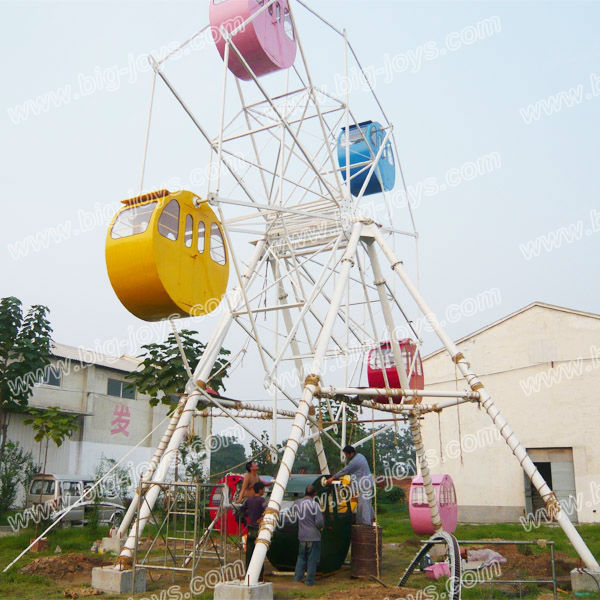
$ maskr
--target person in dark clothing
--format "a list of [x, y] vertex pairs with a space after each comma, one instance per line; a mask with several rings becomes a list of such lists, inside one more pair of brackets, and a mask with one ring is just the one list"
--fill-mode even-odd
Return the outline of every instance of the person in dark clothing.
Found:
[[303, 581], [305, 572], [307, 577], [304, 581], [306, 585], [314, 585], [317, 567], [321, 552], [321, 531], [325, 525], [321, 509], [315, 498], [316, 492], [314, 485], [310, 485], [306, 488], [305, 496], [294, 504], [293, 511], [293, 516], [297, 519], [299, 544], [298, 555], [295, 570], [294, 581], [299, 582]]
[[[246, 570], [248, 569], [258, 535], [260, 523], [267, 505], [267, 501], [264, 497], [265, 491], [265, 484], [259, 480], [253, 485], [254, 496], [246, 498], [240, 512], [248, 528], [246, 548]], [[262, 581], [264, 572], [264, 566], [259, 577]]]

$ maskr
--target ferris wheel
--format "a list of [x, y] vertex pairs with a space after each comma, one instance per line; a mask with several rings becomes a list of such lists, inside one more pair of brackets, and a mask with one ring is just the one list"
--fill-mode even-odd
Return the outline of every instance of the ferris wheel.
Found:
[[[275, 529], [298, 447], [306, 437], [314, 441], [322, 475], [330, 472], [322, 440], [327, 437], [341, 450], [347, 439], [347, 407], [356, 405], [409, 421], [435, 534], [444, 534], [418, 423], [422, 416], [464, 403], [475, 403], [486, 411], [588, 567], [598, 570], [595, 560], [465, 358], [440, 325], [418, 290], [417, 233], [410, 207], [394, 128], [345, 31], [330, 23], [302, 0], [209, 0], [208, 24], [187, 42], [210, 31], [214, 43], [202, 53], [202, 61], [221, 62], [220, 77], [208, 83], [217, 102], [208, 118], [193, 110], [168, 73], [170, 56], [152, 60], [153, 78], [139, 195], [124, 201], [108, 231], [106, 249], [108, 273], [115, 292], [127, 310], [146, 321], [220, 313], [199, 365], [191, 365], [189, 383], [143, 479], [150, 484], [141, 502], [137, 494], [119, 530], [126, 540], [118, 560], [122, 569], [131, 564], [137, 534], [144, 529], [169, 468], [198, 409], [210, 408], [235, 421], [258, 410], [271, 416], [274, 441], [285, 423], [287, 440], [282, 457], [269, 448], [280, 465], [244, 585], [256, 585]], [[203, 189], [142, 191], [150, 142], [155, 89], [162, 82], [198, 133], [209, 167]], [[273, 400], [269, 409], [228, 401], [209, 393], [211, 371], [221, 347], [235, 328], [253, 349], [260, 370], [251, 375], [261, 380]], [[421, 332], [414, 323], [428, 321], [466, 382], [464, 391], [427, 391], [420, 354]], [[300, 23], [315, 30], [323, 42], [318, 49], [305, 43]], [[314, 407], [322, 402], [329, 419], [316, 419]], [[351, 73], [358, 73], [362, 85], [351, 88]], [[341, 428], [341, 444], [329, 432]], [[210, 418], [205, 418], [205, 434], [210, 434]], [[289, 428], [284, 416], [294, 419]]]

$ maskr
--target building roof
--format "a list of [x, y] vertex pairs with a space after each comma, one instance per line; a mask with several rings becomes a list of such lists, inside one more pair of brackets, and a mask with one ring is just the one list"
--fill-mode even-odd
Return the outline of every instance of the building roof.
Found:
[[[505, 316], [500, 319], [462, 337], [455, 341], [457, 345], [477, 336], [486, 331], [503, 323], [516, 316], [536, 307], [574, 314], [580, 316], [591, 318], [600, 319], [600, 314], [587, 312], [551, 304], [546, 303], [539, 301], [535, 301]], [[422, 360], [426, 360], [442, 352], [446, 349], [442, 347], [425, 356]]]
[[92, 364], [111, 369], [127, 372], [132, 372], [138, 367], [141, 362], [138, 358], [125, 355], [118, 357], [107, 355], [81, 347], [75, 347], [57, 343], [54, 343], [52, 347], [52, 354], [57, 357], [75, 361], [87, 364]]

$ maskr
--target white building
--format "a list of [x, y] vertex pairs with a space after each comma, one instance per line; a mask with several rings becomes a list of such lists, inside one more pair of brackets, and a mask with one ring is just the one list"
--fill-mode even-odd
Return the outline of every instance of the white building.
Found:
[[[149, 461], [167, 425], [166, 421], [151, 435], [147, 435], [156, 428], [166, 415], [166, 406], [151, 407], [148, 396], [139, 393], [124, 377], [139, 366], [139, 359], [125, 356], [114, 358], [57, 343], [53, 348], [53, 356], [51, 364], [45, 371], [43, 382], [35, 385], [29, 406], [41, 408], [55, 406], [68, 413], [79, 415], [79, 429], [58, 448], [50, 441], [46, 472], [55, 472], [67, 475], [93, 475], [102, 456], [119, 459], [145, 438], [138, 448], [134, 449], [125, 462], [134, 465], [138, 474], [141, 463]], [[25, 449], [31, 450], [34, 458], [41, 466], [43, 458], [39, 443], [34, 441], [34, 433], [30, 425], [25, 425], [26, 415], [13, 413], [8, 431], [8, 439], [20, 442]]]
[[[518, 438], [575, 522], [600, 522], [600, 336], [600, 315], [536, 302], [458, 340], [457, 345], [481, 379]], [[441, 412], [439, 425], [437, 415], [427, 415], [423, 421], [423, 435], [435, 473], [448, 473], [454, 478], [459, 506], [459, 520], [473, 522], [513, 521], [544, 506], [538, 493], [524, 477], [523, 471], [486, 413], [473, 404], [464, 404]], [[455, 367], [444, 349], [424, 357], [425, 387], [432, 389], [456, 389]], [[465, 381], [458, 378], [459, 389], [465, 389]]]

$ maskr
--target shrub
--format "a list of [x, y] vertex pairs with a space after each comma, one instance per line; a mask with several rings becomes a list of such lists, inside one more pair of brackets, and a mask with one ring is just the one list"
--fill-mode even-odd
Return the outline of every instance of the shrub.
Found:
[[3, 458], [0, 462], [0, 515], [5, 514], [13, 505], [16, 499], [20, 484], [26, 489], [28, 488], [34, 475], [39, 471], [39, 465], [35, 465], [31, 452], [24, 451], [19, 442], [7, 441], [4, 452]]
[[405, 502], [405, 492], [401, 487], [397, 486], [393, 486], [391, 489], [382, 491], [378, 493], [378, 498], [380, 502], [391, 504], [399, 504]]

